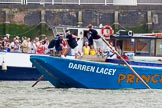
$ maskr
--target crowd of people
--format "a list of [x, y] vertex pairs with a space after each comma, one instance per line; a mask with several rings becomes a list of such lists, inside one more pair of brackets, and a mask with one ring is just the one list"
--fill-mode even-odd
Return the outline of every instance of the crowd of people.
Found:
[[54, 48], [56, 50], [59, 56], [64, 58], [67, 55], [73, 50], [75, 58], [78, 58], [78, 56], [82, 57], [84, 55], [99, 55], [106, 56], [110, 58], [117, 58], [117, 57], [113, 50], [117, 50], [118, 52], [120, 49], [120, 53], [119, 51], [120, 55], [121, 53], [120, 47], [121, 46], [117, 46], [117, 48], [115, 48], [112, 41], [109, 42], [113, 49], [111, 49], [106, 45], [104, 45], [104, 43], [101, 37], [95, 29], [93, 29], [93, 25], [91, 24], [88, 25], [89, 30], [87, 35], [86, 38], [88, 39], [84, 39], [84, 44], [82, 48], [82, 50], [79, 50], [77, 41], [79, 37], [71, 33], [68, 29], [65, 31], [65, 35], [63, 34], [57, 34], [54, 39], [52, 39], [49, 43], [49, 40], [45, 36], [41, 41], [39, 37], [35, 37], [32, 41], [30, 37], [22, 37], [20, 40], [20, 37], [16, 36], [12, 39], [14, 40], [10, 42], [8, 38], [6, 37], [0, 40], [0, 49], [9, 52], [30, 53], [35, 54], [51, 54], [51, 52]]
[[27, 37], [24, 37], [20, 38], [19, 36], [15, 36], [11, 42], [7, 37], [5, 37], [1, 38], [0, 43], [0, 47], [1, 51], [13, 52], [20, 53], [24, 53], [39, 54], [47, 54], [49, 53], [48, 44], [49, 46], [49, 41], [46, 36], [45, 38], [40, 40], [40, 38], [39, 37], [35, 37], [32, 41], [31, 38]]
[[[102, 37], [102, 36], [98, 34], [97, 30], [94, 29], [92, 24], [90, 24], [88, 25], [89, 31], [87, 35], [86, 37], [85, 35], [83, 50], [83, 54], [86, 55], [99, 55], [97, 56], [101, 55], [102, 57], [106, 57], [105, 56], [109, 59], [119, 59], [120, 57], [119, 58], [120, 54], [122, 56], [124, 55], [124, 59], [127, 59], [128, 61], [128, 58], [122, 53], [121, 46], [122, 45], [118, 44], [115, 46], [113, 41], [109, 40], [111, 41], [108, 42], [111, 47], [111, 48], [107, 45], [106, 44], [101, 37]], [[117, 52], [118, 54], [115, 53]]]
[[[101, 35], [97, 32], [98, 31], [94, 29], [92, 24], [89, 24], [88, 26], [89, 30], [87, 34], [87, 36], [85, 36], [83, 50], [83, 54], [86, 55], [96, 55], [100, 56], [101, 55], [102, 57], [107, 56], [113, 58], [117, 57], [114, 55], [116, 55], [104, 42], [101, 37]], [[111, 44], [113, 48], [114, 48], [112, 41], [110, 41], [110, 46]], [[112, 53], [113, 55], [113, 56], [111, 55]], [[114, 50], [116, 49], [114, 49], [112, 49]]]
[[[88, 55], [99, 55], [97, 56], [101, 55], [103, 57], [107, 56], [109, 58], [117, 58], [117, 56], [114, 51], [115, 50], [120, 51], [119, 53], [121, 54], [121, 50], [119, 44], [117, 48], [115, 48], [112, 41], [109, 42], [113, 49], [110, 48], [106, 45], [105, 44], [102, 39], [100, 35], [98, 34], [97, 30], [94, 29], [92, 24], [89, 24], [88, 26], [89, 30], [86, 36], [84, 36], [84, 41], [83, 41], [84, 43], [82, 49], [83, 50], [79, 50], [77, 41], [78, 36], [74, 35], [75, 34], [70, 33], [70, 30], [66, 30], [65, 33], [65, 37], [63, 34], [57, 35], [57, 39], [54, 40], [57, 40], [56, 45], [55, 47], [57, 51], [58, 51], [61, 56], [61, 57], [65, 57], [68, 53], [69, 51], [73, 50], [74, 52], [75, 58], [78, 58], [78, 54], [79, 56]], [[53, 47], [52, 45], [51, 49]]]
[[83, 55], [82, 51], [79, 50], [77, 40], [78, 36], [77, 36], [73, 34], [71, 34], [70, 30], [67, 29], [65, 32], [65, 36], [62, 34], [57, 34], [55, 38], [50, 41], [48, 48], [53, 50], [53, 47], [55, 47], [55, 49], [58, 55], [59, 55], [63, 58], [67, 55], [69, 54], [69, 56], [72, 50], [73, 50], [75, 58], [78, 58], [79, 54], [80, 56], [84, 56]]

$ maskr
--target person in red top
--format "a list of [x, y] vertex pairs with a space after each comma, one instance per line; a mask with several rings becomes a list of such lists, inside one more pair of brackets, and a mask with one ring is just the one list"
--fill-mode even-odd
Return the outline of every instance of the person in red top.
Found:
[[61, 57], [63, 57], [64, 58], [67, 53], [67, 41], [65, 39], [63, 34], [60, 34], [61, 41], [60, 44], [62, 50], [61, 51]]
[[37, 46], [37, 50], [36, 53], [39, 54], [44, 54], [44, 46], [42, 42], [39, 42], [41, 43]]
[[129, 59], [127, 55], [124, 54], [126, 53], [123, 53], [122, 58], [126, 60], [130, 60]]
[[61, 34], [57, 37], [59, 38], [56, 40], [55, 48], [58, 53], [58, 56], [60, 56], [64, 58], [67, 53], [67, 40], [66, 42], [65, 38], [63, 34]]

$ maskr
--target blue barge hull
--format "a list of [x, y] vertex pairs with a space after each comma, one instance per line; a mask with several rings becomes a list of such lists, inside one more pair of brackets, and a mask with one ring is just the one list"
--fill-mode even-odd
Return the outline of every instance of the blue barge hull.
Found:
[[[128, 88], [141, 89], [145, 89], [147, 88], [134, 74], [127, 66], [109, 63], [104, 63], [80, 60], [68, 59], [53, 57], [49, 57], [33, 55], [29, 57], [31, 61], [36, 67], [45, 77], [48, 81], [52, 83], [55, 87], [63, 87], [68, 88], [72, 87], [76, 88], [80, 88], [101, 89], [123, 89]], [[151, 88], [157, 89], [161, 89], [162, 87], [162, 67], [141, 66], [132, 66], [132, 67], [142, 78]]]

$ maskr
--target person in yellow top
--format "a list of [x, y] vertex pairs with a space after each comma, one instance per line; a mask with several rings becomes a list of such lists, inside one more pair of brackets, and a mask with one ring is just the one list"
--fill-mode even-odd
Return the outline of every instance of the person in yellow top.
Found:
[[96, 54], [96, 50], [95, 50], [93, 45], [90, 46], [90, 52], [89, 50], [90, 54], [91, 55], [95, 55]]
[[90, 48], [88, 44], [88, 42], [85, 42], [84, 46], [83, 47], [83, 54], [85, 55], [89, 55]]
[[22, 49], [23, 53], [27, 53], [28, 51], [28, 44], [27, 37], [24, 37], [22, 40]]

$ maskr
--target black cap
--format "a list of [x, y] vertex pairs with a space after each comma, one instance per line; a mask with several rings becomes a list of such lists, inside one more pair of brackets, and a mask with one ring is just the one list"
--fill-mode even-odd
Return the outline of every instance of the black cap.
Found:
[[69, 32], [71, 30], [68, 29], [64, 32]]
[[57, 34], [56, 37], [57, 37], [61, 35]]
[[61, 36], [65, 36], [62, 34], [58, 35]]

